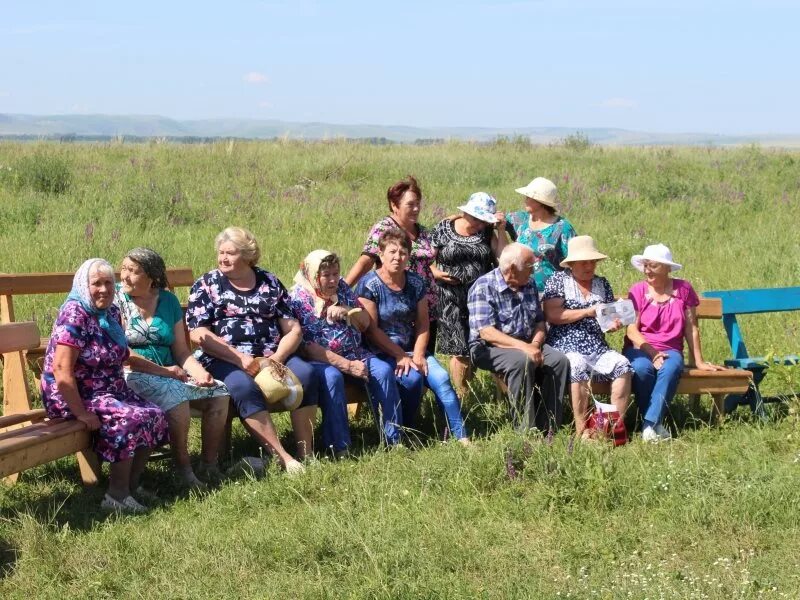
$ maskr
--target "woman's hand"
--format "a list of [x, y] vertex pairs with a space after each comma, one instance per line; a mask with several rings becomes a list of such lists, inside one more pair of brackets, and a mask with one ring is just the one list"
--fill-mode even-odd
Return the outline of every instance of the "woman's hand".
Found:
[[658, 352], [652, 357], [652, 362], [655, 369], [658, 370], [662, 367], [665, 361], [668, 356], [666, 352]]
[[460, 284], [460, 280], [448, 273], [440, 269], [435, 265], [431, 265], [430, 269], [433, 276], [436, 281], [450, 285], [456, 285]]
[[189, 379], [188, 373], [181, 367], [174, 365], [173, 366], [165, 367], [166, 371], [168, 372], [167, 377], [173, 378], [180, 381], [185, 382]]
[[336, 305], [334, 306], [330, 306], [327, 310], [327, 319], [329, 323], [340, 322], [345, 322], [350, 308], [342, 306]]
[[369, 376], [368, 370], [366, 364], [362, 361], [358, 360], [354, 360], [348, 362], [346, 374], [348, 374], [364, 380], [367, 380]]
[[505, 232], [506, 222], [505, 213], [497, 211], [494, 215], [496, 217], [497, 221], [495, 225], [497, 231], [501, 232]]
[[406, 376], [411, 369], [418, 370], [417, 367], [411, 357], [406, 355], [401, 358], [397, 360], [395, 371], [396, 376]]
[[77, 416], [76, 415], [76, 419], [85, 425], [89, 431], [95, 431], [100, 429], [101, 423], [97, 415], [93, 413], [87, 411]]
[[254, 357], [250, 355], [242, 354], [240, 356], [240, 368], [253, 378], [261, 371], [261, 366], [258, 360]]
[[617, 318], [613, 322], [609, 328], [607, 329], [606, 333], [611, 333], [615, 332], [619, 330], [623, 327], [621, 320]]
[[700, 361], [696, 364], [695, 368], [699, 370], [706, 371], [721, 371], [726, 370], [726, 368], [706, 361]]
[[428, 376], [428, 367], [426, 358], [424, 353], [413, 353], [412, 361], [415, 366], [416, 370], [423, 374], [424, 376]]
[[216, 383], [214, 379], [209, 372], [202, 368], [202, 371], [198, 371], [193, 377], [194, 382], [197, 386], [202, 387], [213, 387]]

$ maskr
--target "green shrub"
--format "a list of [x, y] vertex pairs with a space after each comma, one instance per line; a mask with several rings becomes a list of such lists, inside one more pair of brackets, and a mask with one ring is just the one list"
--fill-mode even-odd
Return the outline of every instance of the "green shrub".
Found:
[[16, 170], [16, 181], [19, 186], [28, 187], [38, 192], [49, 194], [62, 194], [68, 190], [72, 181], [72, 174], [70, 166], [63, 158], [54, 154], [40, 151], [30, 156], [23, 157], [18, 163]]

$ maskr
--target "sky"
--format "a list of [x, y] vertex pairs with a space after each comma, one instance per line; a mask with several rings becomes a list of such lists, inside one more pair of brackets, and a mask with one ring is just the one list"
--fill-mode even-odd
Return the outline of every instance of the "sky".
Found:
[[800, 2], [793, 0], [684, 0], [382, 1], [162, 1], [112, 2], [4, 0], [0, 9], [0, 113], [41, 114], [118, 114], [159, 115], [179, 119], [230, 118], [278, 119], [283, 121], [422, 126], [619, 128], [655, 132], [696, 132], [730, 134], [800, 134], [800, 34]]

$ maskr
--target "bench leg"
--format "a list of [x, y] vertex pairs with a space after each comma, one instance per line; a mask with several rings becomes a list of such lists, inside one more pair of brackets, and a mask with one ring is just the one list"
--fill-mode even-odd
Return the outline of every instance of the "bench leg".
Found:
[[88, 449], [75, 453], [78, 463], [82, 480], [84, 486], [93, 486], [97, 484], [101, 473], [101, 467], [99, 459], [96, 453], [92, 449]]
[[362, 402], [358, 401], [360, 402], [348, 403], [347, 406], [348, 417], [351, 419], [359, 419], [362, 414]]
[[712, 407], [712, 419], [716, 420], [717, 424], [721, 424], [724, 419], [725, 413], [725, 394], [711, 394], [713, 402]]

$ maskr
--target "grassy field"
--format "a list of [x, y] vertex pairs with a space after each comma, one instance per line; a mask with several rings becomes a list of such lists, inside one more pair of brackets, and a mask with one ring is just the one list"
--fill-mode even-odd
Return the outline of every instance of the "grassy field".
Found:
[[[82, 491], [70, 458], [25, 473], [18, 486], [0, 490], [0, 591], [3, 597], [132, 597], [473, 598], [745, 598], [800, 597], [800, 461], [797, 399], [791, 394], [760, 424], [742, 409], [720, 428], [707, 428], [708, 403], [690, 415], [682, 398], [671, 411], [682, 435], [672, 444], [650, 447], [636, 442], [619, 449], [573, 445], [566, 430], [550, 440], [512, 435], [484, 377], [465, 401], [468, 423], [479, 439], [474, 449], [435, 442], [442, 419], [428, 406], [419, 449], [376, 453], [374, 433], [367, 422], [357, 423], [358, 459], [339, 463], [321, 462], [299, 481], [270, 470], [264, 481], [242, 476], [203, 498], [183, 498], [172, 485], [167, 464], [155, 462], [147, 473], [164, 503], [147, 517], [107, 519], [96, 510], [101, 491]], [[479, 189], [496, 195], [502, 211], [522, 208], [514, 189], [543, 174], [557, 183], [564, 213], [580, 233], [592, 234], [609, 257], [600, 268], [620, 295], [638, 278], [627, 260], [649, 243], [666, 242], [697, 290], [797, 285], [800, 280], [800, 154], [759, 149], [611, 149], [573, 144], [543, 147], [511, 142], [492, 145], [376, 146], [342, 143], [221, 143], [209, 145], [74, 145], [0, 144], [0, 272], [73, 270], [89, 255], [117, 262], [128, 248], [143, 244], [157, 249], [171, 266], [191, 266], [198, 275], [214, 266], [214, 235], [230, 223], [253, 229], [262, 244], [263, 264], [288, 284], [305, 253], [321, 246], [339, 252], [347, 266], [357, 257], [369, 226], [386, 213], [385, 189], [408, 172], [418, 176], [425, 194], [422, 223], [434, 224]], [[742, 322], [748, 347], [757, 353], [798, 351], [800, 314], [750, 317]], [[17, 316], [35, 319], [46, 335], [62, 297], [39, 297], [16, 302]], [[720, 323], [702, 323], [705, 354], [720, 362], [730, 353]], [[773, 394], [799, 388], [796, 369], [772, 369], [764, 387]], [[236, 456], [258, 451], [237, 427], [234, 448]], [[288, 435], [288, 421], [281, 416], [279, 426]]]

